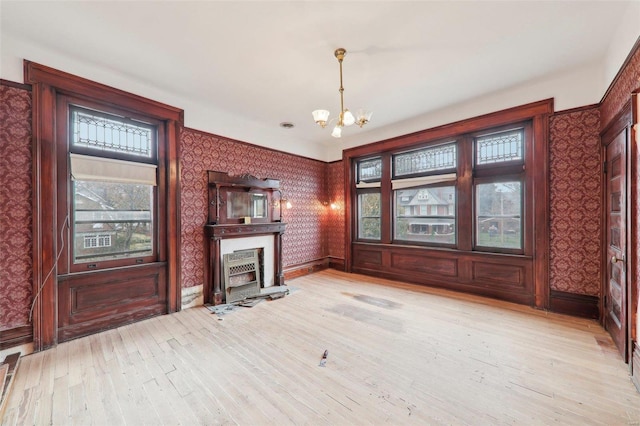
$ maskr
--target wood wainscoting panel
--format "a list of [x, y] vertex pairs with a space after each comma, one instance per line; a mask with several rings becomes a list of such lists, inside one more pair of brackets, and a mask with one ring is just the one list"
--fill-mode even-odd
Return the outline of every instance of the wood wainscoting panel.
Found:
[[379, 268], [383, 266], [383, 260], [382, 249], [378, 247], [363, 246], [357, 245], [354, 248], [354, 266], [364, 268]]
[[493, 286], [508, 289], [526, 289], [527, 284], [525, 266], [523, 265], [510, 265], [506, 264], [471, 260], [471, 278], [473, 282], [489, 284]]
[[90, 334], [153, 316], [167, 313], [166, 265], [161, 263], [131, 268], [124, 268], [122, 278], [113, 278], [113, 271], [98, 271], [89, 273], [71, 274], [59, 277], [58, 338], [59, 342]]
[[387, 244], [354, 243], [352, 251], [353, 272], [372, 275], [414, 283], [476, 294], [528, 305], [534, 304], [533, 263], [531, 257], [479, 252], [468, 252], [446, 249], [435, 249], [428, 247], [411, 247]]
[[395, 250], [391, 252], [391, 268], [410, 272], [414, 272], [438, 276], [446, 279], [458, 277], [458, 258], [447, 257], [425, 256], [417, 253], [413, 250], [404, 250]]

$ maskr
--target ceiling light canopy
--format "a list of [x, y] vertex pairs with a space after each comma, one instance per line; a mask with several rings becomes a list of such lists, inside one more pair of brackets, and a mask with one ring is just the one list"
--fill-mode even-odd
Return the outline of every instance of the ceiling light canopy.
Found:
[[[356, 123], [362, 128], [371, 118], [372, 112], [362, 109], [358, 110], [355, 117], [352, 112], [344, 108], [344, 96], [342, 65], [346, 50], [343, 48], [337, 48], [334, 53], [339, 62], [340, 82], [339, 92], [340, 94], [340, 112], [335, 126], [331, 134], [332, 136], [337, 138], [341, 137], [343, 127], [352, 125]], [[315, 122], [324, 128], [327, 124], [330, 113], [329, 111], [320, 109], [312, 112], [313, 117]]]

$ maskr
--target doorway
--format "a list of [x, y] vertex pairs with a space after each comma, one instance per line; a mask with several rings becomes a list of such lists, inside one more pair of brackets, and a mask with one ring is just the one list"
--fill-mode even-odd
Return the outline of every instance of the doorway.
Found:
[[603, 274], [603, 324], [612, 337], [625, 363], [628, 363], [630, 342], [629, 336], [629, 304], [631, 291], [629, 285], [630, 272], [628, 268], [629, 228], [629, 179], [631, 170], [628, 153], [630, 133], [630, 109], [626, 108], [620, 116], [601, 136], [604, 153], [604, 177], [603, 182], [604, 204], [604, 212], [603, 223], [604, 227]]

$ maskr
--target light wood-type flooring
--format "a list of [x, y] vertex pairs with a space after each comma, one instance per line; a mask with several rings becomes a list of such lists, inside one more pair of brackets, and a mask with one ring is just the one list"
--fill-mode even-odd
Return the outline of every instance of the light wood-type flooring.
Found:
[[[640, 425], [640, 399], [609, 336], [596, 322], [543, 312], [519, 305], [329, 270], [288, 281], [292, 293], [282, 299], [266, 302], [219, 317], [201, 306], [60, 344], [56, 348], [23, 357], [3, 420], [2, 425], [120, 425], [203, 425], [226, 424], [254, 425], [441, 424], [494, 425]], [[329, 350], [325, 367], [318, 365], [325, 350]]]

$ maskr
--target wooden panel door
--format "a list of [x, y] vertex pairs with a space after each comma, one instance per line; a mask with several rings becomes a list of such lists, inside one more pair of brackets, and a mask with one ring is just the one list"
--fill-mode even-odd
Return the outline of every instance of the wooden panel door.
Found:
[[605, 328], [609, 331], [625, 362], [629, 361], [627, 351], [628, 346], [627, 277], [626, 273], [627, 203], [627, 142], [628, 134], [626, 126], [616, 131], [607, 132], [603, 137], [606, 155], [605, 194], [605, 238], [604, 297], [604, 316]]

